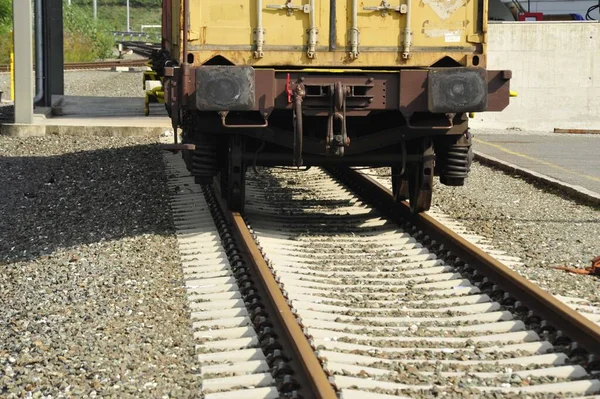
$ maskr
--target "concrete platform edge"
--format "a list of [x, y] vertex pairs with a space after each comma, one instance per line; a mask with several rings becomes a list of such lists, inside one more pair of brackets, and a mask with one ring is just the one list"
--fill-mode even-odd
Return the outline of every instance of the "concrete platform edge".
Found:
[[537, 172], [516, 165], [499, 159], [477, 151], [475, 151], [475, 160], [487, 166], [493, 167], [506, 172], [513, 173], [532, 180], [540, 185], [549, 186], [560, 191], [563, 194], [571, 198], [593, 206], [600, 206], [600, 194], [589, 190], [583, 187], [576, 185], [572, 185]]
[[81, 126], [61, 125], [19, 124], [2, 124], [0, 127], [0, 134], [5, 136], [25, 138], [32, 137], [40, 137], [48, 135], [67, 136], [79, 136], [118, 137], [147, 136], [157, 136], [163, 134], [166, 128], [162, 127], [119, 126]]
[[40, 137], [46, 135], [46, 125], [28, 124], [9, 123], [5, 124], [0, 124], [0, 134], [4, 136], [25, 138], [28, 137]]

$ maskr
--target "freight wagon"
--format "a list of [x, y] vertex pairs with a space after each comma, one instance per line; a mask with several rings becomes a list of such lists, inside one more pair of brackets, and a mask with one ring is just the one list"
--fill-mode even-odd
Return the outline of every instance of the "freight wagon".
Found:
[[249, 166], [337, 166], [390, 167], [394, 197], [399, 201], [408, 200], [414, 213], [430, 209], [433, 177], [438, 176], [442, 184], [453, 186], [463, 185], [472, 161], [471, 139], [468, 127], [469, 112], [502, 111], [508, 105], [511, 71], [486, 69], [487, 0], [347, 0], [163, 0], [162, 51], [154, 57], [153, 67], [163, 79], [166, 107], [174, 127], [183, 130], [182, 143], [176, 143], [198, 184], [211, 183], [217, 176], [230, 209], [242, 211], [244, 205], [245, 175]]

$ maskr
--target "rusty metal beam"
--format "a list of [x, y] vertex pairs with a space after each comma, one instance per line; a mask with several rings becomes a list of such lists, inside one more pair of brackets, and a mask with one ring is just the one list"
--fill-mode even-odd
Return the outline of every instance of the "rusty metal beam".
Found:
[[554, 128], [554, 133], [573, 134], [600, 134], [600, 130], [588, 129], [568, 129]]
[[161, 144], [160, 146], [161, 150], [167, 151], [178, 152], [184, 150], [188, 150], [193, 151], [196, 149], [196, 145], [187, 143], [188, 144], [179, 143], [177, 144]]
[[299, 361], [316, 398], [327, 399], [337, 399], [337, 395], [329, 381], [318, 359], [290, 308], [274, 277], [256, 245], [250, 232], [242, 216], [236, 212], [232, 212], [227, 216], [232, 220], [234, 232], [241, 238], [240, 243], [249, 256], [249, 260], [261, 282], [267, 292], [268, 298], [276, 311], [275, 315], [284, 327], [284, 331], [293, 347], [292, 350]]

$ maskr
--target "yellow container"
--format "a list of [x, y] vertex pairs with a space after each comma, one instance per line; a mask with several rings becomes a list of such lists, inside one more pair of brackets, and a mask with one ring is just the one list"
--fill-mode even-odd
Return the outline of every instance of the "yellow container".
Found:
[[337, 1], [315, 0], [262, 0], [246, 1], [226, 0], [171, 0], [170, 15], [166, 16], [171, 33], [165, 42], [174, 57], [183, 62], [181, 40], [185, 36], [181, 29], [184, 19], [185, 1], [189, 1], [188, 63], [198, 66], [219, 55], [236, 65], [269, 66], [297, 66], [321, 68], [365, 68], [428, 67], [438, 62], [446, 63], [454, 61], [463, 66], [485, 66], [485, 45], [487, 26], [487, 0], [362, 0]]

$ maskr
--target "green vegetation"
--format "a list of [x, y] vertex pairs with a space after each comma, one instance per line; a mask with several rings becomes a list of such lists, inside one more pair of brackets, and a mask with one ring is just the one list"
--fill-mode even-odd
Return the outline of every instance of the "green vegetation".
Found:
[[[130, 0], [130, 29], [133, 31], [140, 31], [141, 25], [157, 25], [161, 23], [161, 0]], [[125, 31], [127, 26], [126, 11], [126, 0], [97, 0], [98, 4], [97, 14], [99, 23], [107, 26], [110, 31]], [[72, 6], [81, 10], [91, 18], [93, 14], [93, 9], [92, 0], [72, 0]], [[65, 5], [64, 9], [71, 8]]]
[[[110, 57], [114, 46], [111, 31], [126, 31], [127, 24], [125, 0], [98, 0], [97, 21], [93, 21], [93, 0], [71, 0], [72, 5], [68, 7], [67, 0], [64, 0], [63, 11], [65, 62], [74, 62], [91, 61]], [[161, 21], [161, 0], [130, 0], [130, 30], [139, 32], [141, 25], [159, 25]], [[0, 64], [9, 64], [10, 34], [12, 27], [12, 0], [0, 0]]]
[[110, 35], [108, 26], [100, 21], [94, 21], [82, 8], [75, 6], [65, 6], [63, 11], [65, 62], [77, 62], [90, 61], [107, 58], [111, 55], [113, 44], [113, 40]]
[[9, 23], [12, 15], [12, 0], [0, 0], [0, 24], [4, 25]]
[[8, 64], [10, 57], [10, 31], [12, 27], [12, 0], [0, 0], [0, 64]]

